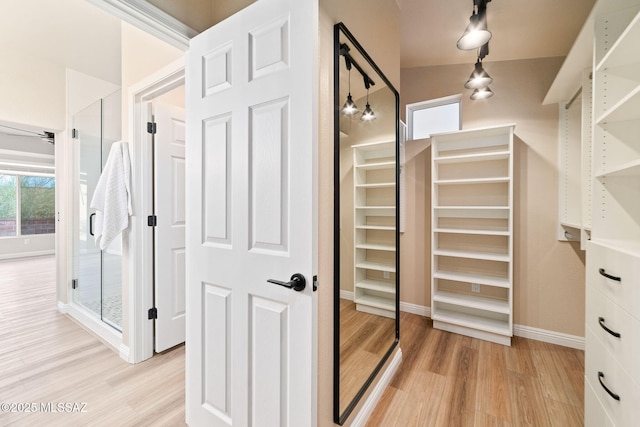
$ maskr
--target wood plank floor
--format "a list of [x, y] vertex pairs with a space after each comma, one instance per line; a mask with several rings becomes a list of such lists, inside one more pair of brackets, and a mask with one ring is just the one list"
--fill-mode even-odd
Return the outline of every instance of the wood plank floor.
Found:
[[[27, 403], [85, 402], [85, 413], [0, 413], [0, 426], [184, 426], [184, 347], [180, 347], [137, 365], [127, 364], [96, 338], [65, 316], [57, 312], [55, 294], [55, 261], [53, 256], [0, 262], [0, 402]], [[571, 427], [583, 425], [583, 386], [584, 356], [582, 351], [515, 337], [511, 348], [432, 329], [430, 320], [402, 312], [401, 321], [401, 345], [404, 361], [371, 417], [368, 426], [553, 426]]]
[[401, 313], [401, 344], [403, 360], [398, 372], [383, 395], [366, 426], [402, 427], [409, 426], [451, 427], [458, 426], [547, 426], [570, 427], [583, 426], [583, 394], [584, 352], [547, 343], [515, 337], [509, 347], [433, 329], [430, 319], [405, 313]]
[[55, 292], [55, 257], [40, 257], [20, 260], [0, 261], [0, 402], [21, 403], [86, 403], [85, 413], [0, 413], [0, 426], [184, 426], [184, 347], [180, 347], [137, 365], [128, 364], [100, 341], [57, 310]]

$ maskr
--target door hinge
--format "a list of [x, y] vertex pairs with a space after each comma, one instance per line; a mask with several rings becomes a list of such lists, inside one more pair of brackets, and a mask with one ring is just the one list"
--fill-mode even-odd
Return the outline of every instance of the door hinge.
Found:
[[72, 279], [72, 289], [77, 289], [78, 287], [78, 279]]
[[314, 292], [317, 291], [318, 287], [318, 277], [319, 276], [315, 275], [313, 277], [313, 290]]
[[77, 129], [73, 128], [72, 131], [72, 139], [78, 139], [79, 135], [79, 133]]
[[149, 215], [151, 216], [148, 216], [148, 225], [149, 227], [153, 227], [157, 226], [157, 216], [153, 215]]
[[148, 122], [147, 125], [147, 132], [151, 134], [156, 134], [157, 130], [157, 126], [155, 122]]
[[148, 319], [150, 320], [157, 319], [157, 308], [153, 307], [148, 310]]

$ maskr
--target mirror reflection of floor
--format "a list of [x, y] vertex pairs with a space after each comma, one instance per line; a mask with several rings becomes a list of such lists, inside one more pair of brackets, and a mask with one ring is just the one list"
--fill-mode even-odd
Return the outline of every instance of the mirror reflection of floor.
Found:
[[340, 305], [340, 385], [340, 406], [342, 412], [357, 393], [390, 347], [395, 338], [395, 319], [385, 317], [357, 311], [355, 302], [341, 298]]

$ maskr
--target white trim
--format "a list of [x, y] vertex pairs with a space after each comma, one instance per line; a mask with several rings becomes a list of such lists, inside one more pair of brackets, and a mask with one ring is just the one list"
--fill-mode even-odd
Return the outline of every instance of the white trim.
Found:
[[190, 39], [199, 33], [145, 0], [86, 0], [90, 3], [127, 22], [176, 47], [184, 51], [188, 49]]
[[[120, 350], [122, 344], [122, 334], [92, 315], [86, 310], [73, 303], [65, 304], [58, 302], [58, 309], [61, 313], [65, 313], [83, 328], [94, 334], [96, 336], [118, 354], [122, 356]], [[124, 359], [125, 361], [129, 362], [129, 360]]]
[[130, 360], [130, 352], [129, 348], [125, 343], [121, 343], [119, 347], [119, 351], [118, 353], [121, 358], [126, 361], [130, 363], [134, 363]]
[[128, 346], [130, 363], [137, 363], [152, 357], [154, 349], [154, 321], [147, 319], [147, 312], [153, 303], [152, 262], [150, 255], [152, 245], [151, 230], [146, 224], [146, 218], [152, 212], [151, 197], [152, 186], [150, 151], [146, 130], [147, 114], [146, 103], [159, 96], [184, 84], [185, 73], [183, 57], [149, 76], [131, 87], [128, 92], [128, 102], [130, 122], [129, 144], [133, 171], [132, 178], [132, 192], [134, 196], [134, 204], [130, 230], [128, 234], [128, 263], [129, 267], [128, 290]]
[[[0, 255], [0, 260], [33, 257], [51, 255], [55, 254], [55, 248], [50, 250], [37, 251], [29, 252], [23, 252], [19, 253], [9, 254]], [[35, 235], [20, 235], [18, 236], [7, 236], [7, 238], [28, 238]], [[54, 233], [52, 233], [45, 235], [50, 235]]]
[[431, 311], [430, 307], [423, 306], [415, 304], [400, 301], [400, 311], [422, 316], [425, 317], [431, 317]]
[[355, 427], [364, 426], [367, 422], [380, 399], [384, 391], [390, 382], [399, 367], [402, 360], [402, 352], [399, 347], [387, 368], [384, 372], [352, 422], [351, 426]]
[[581, 350], [585, 350], [585, 338], [583, 337], [546, 330], [541, 329], [528, 326], [514, 324], [513, 331], [515, 336], [531, 339], [544, 342], [550, 343]]
[[352, 301], [354, 300], [354, 293], [350, 291], [340, 290], [340, 298]]

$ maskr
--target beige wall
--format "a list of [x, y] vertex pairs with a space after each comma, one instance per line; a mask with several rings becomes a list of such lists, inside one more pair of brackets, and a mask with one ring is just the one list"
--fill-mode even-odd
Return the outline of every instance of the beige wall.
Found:
[[318, 427], [333, 425], [333, 242], [333, 35], [333, 25], [338, 22], [343, 22], [354, 35], [393, 84], [399, 89], [400, 76], [399, 59], [399, 14], [395, 0], [351, 0], [347, 2], [339, 0], [320, 0], [320, 18], [319, 41], [320, 56], [319, 85], [319, 257], [319, 272], [318, 377]]
[[[562, 62], [562, 58], [542, 58], [542, 59], [497, 62], [485, 61], [485, 68], [495, 80], [491, 87], [496, 96], [484, 101], [470, 101], [470, 92], [462, 87], [474, 67], [471, 59], [468, 65], [458, 65], [402, 69], [401, 109], [403, 116], [406, 104], [444, 96], [462, 93], [462, 120], [464, 129], [486, 126], [515, 123], [514, 250], [514, 320], [516, 324], [584, 337], [584, 254], [577, 243], [559, 242], [556, 237], [558, 208], [558, 105], [542, 106], [542, 100]], [[430, 307], [429, 279], [430, 275], [430, 179], [429, 150], [425, 141], [408, 142], [407, 155], [407, 227], [401, 242], [402, 263], [401, 301]]]
[[196, 31], [201, 32], [232, 15], [256, 1], [257, 0], [152, 0], [147, 0], [152, 4]]

